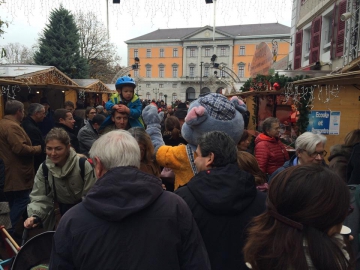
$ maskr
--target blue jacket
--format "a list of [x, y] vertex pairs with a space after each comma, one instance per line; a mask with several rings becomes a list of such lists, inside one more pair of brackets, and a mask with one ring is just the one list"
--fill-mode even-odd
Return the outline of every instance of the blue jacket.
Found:
[[[142, 109], [142, 104], [139, 98], [135, 93], [134, 96], [131, 101], [127, 103], [127, 107], [130, 109], [129, 122], [130, 127], [144, 127], [143, 121], [141, 117]], [[115, 104], [120, 104], [122, 100], [119, 93], [116, 93], [111, 96], [109, 101], [105, 103], [105, 107], [107, 111], [111, 112], [112, 108]], [[101, 126], [100, 130], [104, 129], [104, 128], [109, 125], [114, 123], [111, 119], [111, 115], [109, 115], [105, 120]]]
[[271, 180], [279, 173], [287, 168], [291, 167], [292, 166], [298, 165], [298, 159], [296, 155], [293, 155], [290, 160], [286, 161], [283, 165], [284, 166], [279, 167], [277, 170], [272, 173], [269, 179], [268, 183], [270, 184]]

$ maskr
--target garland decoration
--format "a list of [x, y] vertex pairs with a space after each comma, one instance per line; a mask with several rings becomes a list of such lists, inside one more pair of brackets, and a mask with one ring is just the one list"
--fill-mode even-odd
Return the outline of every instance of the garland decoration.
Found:
[[[300, 115], [298, 120], [296, 124], [299, 130], [299, 134], [306, 132], [309, 121], [309, 115], [312, 108], [313, 107], [312, 102], [314, 98], [314, 91], [315, 87], [311, 86], [293, 86], [293, 82], [299, 80], [305, 79], [309, 77], [300, 76], [290, 77], [276, 73], [273, 75], [258, 75], [254, 78], [249, 78], [244, 84], [241, 88], [241, 92], [258, 91], [276, 91], [281, 89], [285, 90], [283, 95], [285, 96], [285, 101], [288, 101], [291, 97], [299, 109]], [[254, 102], [253, 107], [253, 111], [252, 120], [254, 125], [258, 130], [257, 121], [257, 117], [259, 109], [258, 106], [259, 96], [256, 95], [252, 97]]]

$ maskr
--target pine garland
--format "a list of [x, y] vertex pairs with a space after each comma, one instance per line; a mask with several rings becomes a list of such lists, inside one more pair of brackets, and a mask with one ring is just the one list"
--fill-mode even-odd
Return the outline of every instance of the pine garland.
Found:
[[[242, 92], [253, 91], [253, 90], [260, 91], [270, 90], [269, 88], [275, 83], [279, 84], [281, 89], [285, 87], [287, 83], [295, 81], [305, 79], [303, 76], [288, 77], [284, 75], [279, 75], [277, 72], [273, 75], [257, 75], [256, 78], [249, 78], [244, 84], [241, 88]], [[309, 99], [311, 98], [311, 93], [306, 93], [300, 101], [299, 111], [300, 113], [299, 118], [297, 122], [297, 125], [299, 129], [299, 134], [306, 132], [309, 123], [309, 119], [310, 109], [307, 107], [309, 103]], [[255, 95], [253, 98], [254, 103], [253, 106], [253, 111], [252, 120], [254, 125], [258, 130], [257, 121], [257, 117], [259, 109], [258, 108], [258, 103], [259, 97]], [[309, 78], [307, 75], [305, 78]]]

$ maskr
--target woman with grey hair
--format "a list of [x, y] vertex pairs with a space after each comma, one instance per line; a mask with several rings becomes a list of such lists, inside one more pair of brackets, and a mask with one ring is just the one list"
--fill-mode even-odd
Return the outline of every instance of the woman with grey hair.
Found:
[[272, 178], [280, 172], [289, 167], [297, 165], [301, 165], [314, 163], [320, 165], [325, 164], [324, 159], [327, 153], [324, 149], [327, 139], [324, 135], [312, 133], [313, 132], [305, 132], [298, 137], [295, 142], [295, 147], [296, 153], [289, 161], [285, 162], [283, 166], [277, 169], [271, 176], [269, 182], [273, 179]]

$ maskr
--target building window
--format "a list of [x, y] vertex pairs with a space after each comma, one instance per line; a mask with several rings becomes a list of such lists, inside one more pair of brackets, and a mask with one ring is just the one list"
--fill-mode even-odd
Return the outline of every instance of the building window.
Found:
[[245, 64], [239, 64], [238, 69], [238, 77], [240, 78], [244, 78], [245, 76]]
[[208, 77], [209, 75], [209, 67], [207, 66], [205, 66], [204, 71], [204, 76]]
[[210, 48], [205, 48], [205, 57], [210, 57]]
[[151, 49], [147, 49], [146, 57], [150, 58], [151, 56]]
[[172, 84], [172, 88], [177, 88], [177, 84]]
[[164, 65], [160, 65], [159, 68], [159, 77], [162, 78], [164, 77]]
[[179, 49], [175, 48], [173, 50], [173, 57], [178, 57], [178, 50]]
[[147, 65], [149, 66], [146, 66], [146, 77], [150, 78], [152, 74], [150, 73], [152, 73], [151, 70], [151, 66]]
[[163, 93], [161, 91], [159, 94], [159, 99], [162, 100], [163, 100]]
[[220, 50], [220, 55], [222, 56], [226, 56], [226, 47], [221, 47]]
[[178, 67], [177, 66], [173, 66], [172, 69], [173, 78], [179, 77], [178, 76]]
[[189, 69], [190, 72], [189, 73], [190, 77], [194, 77], [195, 73], [195, 67], [194, 66], [190, 66], [190, 71]]
[[134, 77], [138, 77], [139, 75], [139, 70], [134, 70]]
[[245, 46], [240, 46], [239, 55], [245, 55]]
[[190, 48], [190, 57], [195, 57], [196, 56], [195, 53], [195, 48]]
[[178, 94], [174, 93], [172, 95], [172, 102], [175, 102], [177, 99], [177, 95]]
[[138, 57], [138, 49], [134, 49], [134, 57]]
[[164, 57], [164, 49], [160, 49], [160, 57]]
[[159, 88], [164, 88], [164, 84], [159, 84]]
[[225, 77], [225, 76], [226, 72], [225, 74], [224, 70], [220, 70], [220, 77]]
[[151, 99], [151, 95], [150, 92], [147, 92], [146, 95], [146, 99], [150, 100]]
[[146, 88], [150, 88], [151, 86], [151, 84], [147, 83], [146, 86]]

